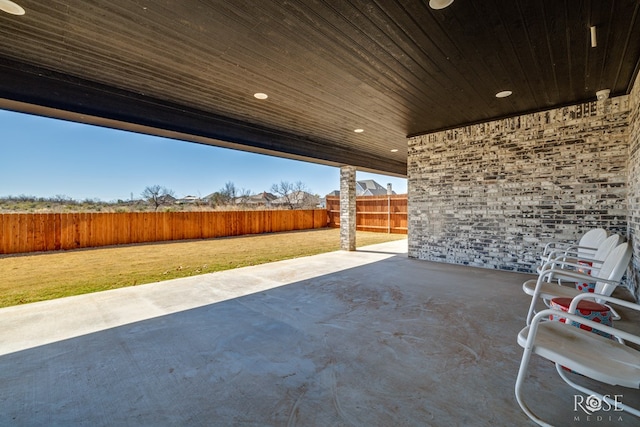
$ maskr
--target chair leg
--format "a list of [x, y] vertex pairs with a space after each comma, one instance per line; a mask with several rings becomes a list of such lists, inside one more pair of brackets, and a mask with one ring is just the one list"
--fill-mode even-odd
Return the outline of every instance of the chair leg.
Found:
[[569, 379], [564, 371], [560, 365], [556, 363], [556, 369], [561, 378], [569, 385], [575, 389], [580, 391], [590, 396], [595, 396], [611, 405], [613, 407], [615, 406], [640, 418], [640, 410], [624, 404], [620, 402], [616, 402], [605, 396], [592, 390], [585, 387], [579, 385]]
[[553, 427], [552, 425], [545, 422], [535, 415], [524, 402], [522, 394], [522, 387], [524, 380], [527, 375], [528, 367], [531, 355], [531, 348], [525, 348], [518, 373], [515, 386], [515, 391], [516, 399], [518, 403], [521, 408], [530, 419], [539, 425], [545, 427]]
[[531, 303], [527, 314], [526, 321], [526, 325], [530, 327], [531, 323], [533, 317], [536, 313], [535, 312], [535, 307], [538, 299], [538, 295], [534, 294], [531, 298]]

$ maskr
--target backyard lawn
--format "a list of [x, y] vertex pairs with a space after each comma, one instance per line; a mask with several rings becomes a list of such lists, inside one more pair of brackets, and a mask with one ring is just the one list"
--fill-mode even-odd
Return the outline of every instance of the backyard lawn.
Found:
[[[56, 252], [0, 256], [0, 308], [8, 306], [136, 285], [259, 264], [338, 250], [340, 245], [340, 230], [335, 228], [321, 229], [191, 241], [168, 242]], [[356, 239], [358, 247], [394, 240], [405, 239], [406, 235], [364, 232], [358, 231]]]

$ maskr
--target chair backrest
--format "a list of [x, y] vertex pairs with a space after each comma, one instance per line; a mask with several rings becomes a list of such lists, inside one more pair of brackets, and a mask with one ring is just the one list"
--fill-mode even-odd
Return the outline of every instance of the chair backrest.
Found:
[[597, 248], [606, 240], [608, 235], [607, 231], [601, 228], [596, 228], [590, 230], [583, 235], [580, 239], [578, 244], [581, 248], [578, 249], [579, 256], [593, 258], [597, 249], [587, 249], [590, 248]]
[[[598, 278], [606, 279], [616, 282], [620, 282], [630, 262], [632, 255], [632, 248], [628, 241], [617, 246], [612, 250], [604, 261], [597, 275]], [[596, 282], [595, 293], [610, 296], [617, 285], [600, 282]]]
[[[603, 261], [607, 258], [609, 254], [622, 240], [620, 236], [616, 234], [612, 234], [612, 235], [606, 238], [600, 245], [594, 255], [592, 259]], [[599, 277], [599, 272], [602, 265], [598, 263], [594, 263], [590, 273], [591, 275]]]

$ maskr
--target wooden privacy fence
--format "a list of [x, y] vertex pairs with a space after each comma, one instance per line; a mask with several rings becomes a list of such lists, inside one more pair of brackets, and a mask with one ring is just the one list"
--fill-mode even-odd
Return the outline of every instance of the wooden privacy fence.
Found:
[[318, 228], [327, 227], [327, 210], [260, 210], [262, 211], [196, 212], [150, 212], [128, 213], [54, 213], [32, 214], [0, 214], [0, 254], [4, 254], [62, 250], [123, 244], [190, 239], [198, 239]]
[[[407, 194], [402, 195], [380, 196], [358, 196], [356, 199], [356, 224], [357, 230], [365, 231], [382, 232], [402, 234], [407, 234]], [[326, 196], [326, 203], [330, 227], [340, 227], [340, 200], [339, 196]]]

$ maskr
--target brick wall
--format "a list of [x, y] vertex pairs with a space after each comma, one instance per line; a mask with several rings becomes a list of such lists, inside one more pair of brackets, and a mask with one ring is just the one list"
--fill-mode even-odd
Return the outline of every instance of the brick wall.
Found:
[[634, 255], [632, 261], [632, 268], [627, 273], [629, 285], [638, 299], [640, 300], [640, 192], [640, 75], [638, 75], [635, 82], [634, 88], [630, 96], [630, 104], [631, 108], [629, 132], [629, 149], [628, 196], [629, 238], [634, 247]]
[[[601, 102], [593, 102], [410, 138], [408, 164], [409, 206], [409, 257], [496, 269], [532, 272], [544, 243], [553, 240], [577, 240], [585, 230], [596, 226], [627, 235], [627, 160], [629, 149], [630, 96], [621, 96]], [[635, 114], [635, 145], [640, 146], [638, 139], [638, 110], [636, 89]], [[640, 175], [640, 157], [634, 170]], [[640, 232], [640, 210], [636, 224]]]

